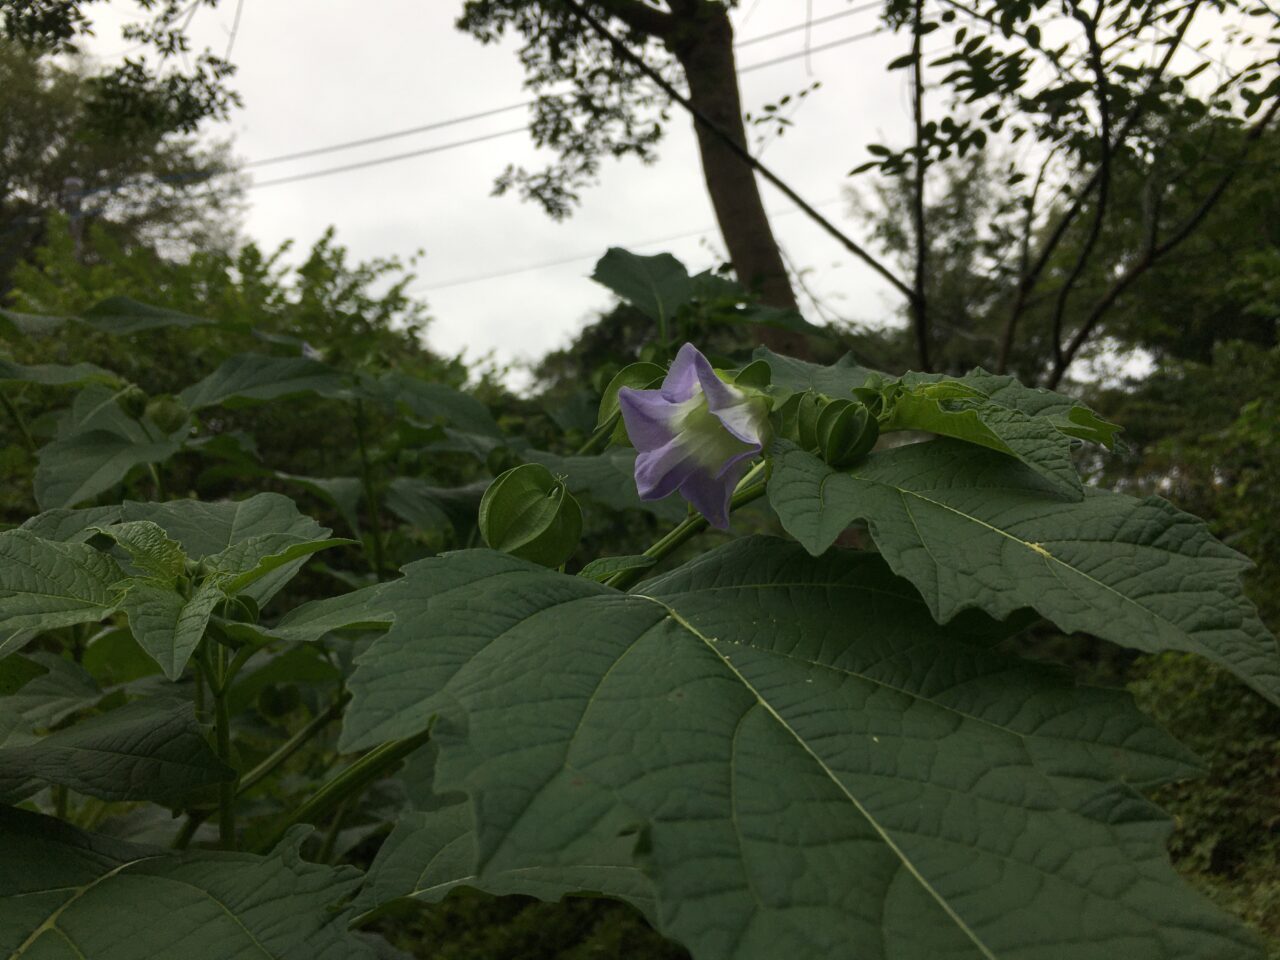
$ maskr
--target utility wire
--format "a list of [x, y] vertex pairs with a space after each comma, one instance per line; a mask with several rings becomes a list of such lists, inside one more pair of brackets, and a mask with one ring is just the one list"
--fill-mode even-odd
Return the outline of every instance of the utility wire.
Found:
[[757, 35], [737, 42], [733, 45], [739, 49], [826, 23], [877, 8], [882, 5], [881, 0], [873, 0], [873, 2], [864, 3], [836, 13], [798, 23], [768, 33]]
[[[275, 164], [378, 143], [460, 124], [525, 108], [535, 103], [533, 98], [515, 103], [377, 135], [244, 162], [240, 166], [245, 169]], [[735, 43], [735, 48], [742, 48], [806, 29], [807, 23], [798, 23], [779, 30], [757, 36]], [[813, 21], [814, 26], [873, 9], [880, 5], [880, 0], [876, 0]], [[795, 53], [761, 64], [754, 64], [738, 71], [746, 72], [803, 55]], [[832, 46], [842, 45], [856, 38], [847, 38], [834, 42]], [[828, 47], [811, 48], [810, 52]]]
[[[453, 279], [440, 283], [428, 283], [406, 290], [408, 294], [433, 292], [449, 288], [531, 272], [598, 258], [600, 254], [598, 249], [593, 251], [505, 270]], [[719, 230], [716, 225], [711, 224], [696, 230], [627, 244], [629, 248], [635, 249], [687, 239]], [[770, 219], [775, 219], [803, 212], [798, 208], [793, 207], [780, 212], [769, 212]], [[816, 204], [815, 207], [826, 207], [845, 199], [842, 195], [828, 198]]]
[[286, 176], [270, 180], [258, 181], [246, 185], [246, 189], [256, 189], [294, 182], [381, 165], [415, 157], [447, 151], [477, 143], [526, 132], [528, 128], [523, 126], [452, 142], [333, 167]]
[[245, 169], [279, 163], [372, 144], [456, 125], [474, 120], [510, 112], [530, 105], [535, 101], [527, 100], [516, 103], [387, 133], [310, 149], [244, 162], [240, 166]]

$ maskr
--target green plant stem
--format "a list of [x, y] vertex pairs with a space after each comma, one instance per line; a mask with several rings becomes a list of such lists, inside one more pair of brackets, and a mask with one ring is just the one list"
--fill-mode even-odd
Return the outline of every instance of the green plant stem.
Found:
[[388, 742], [367, 752], [319, 788], [311, 797], [288, 816], [263, 844], [259, 844], [257, 852], [266, 853], [277, 845], [291, 826], [302, 822], [315, 823], [336, 808], [345, 798], [359, 792], [402, 760], [429, 739], [431, 731], [427, 730], [409, 738]]
[[55, 814], [59, 819], [66, 820], [68, 816], [69, 800], [67, 787], [64, 785], [55, 785], [53, 788], [53, 796], [55, 808]]
[[24, 418], [5, 392], [0, 391], [0, 403], [14, 422], [22, 439], [22, 441], [28, 452], [33, 454], [37, 451], [37, 446], [28, 428]]
[[[215, 751], [219, 760], [231, 767], [230, 721], [227, 697], [229, 683], [225, 648], [206, 637], [202, 646], [206, 673], [213, 699], [214, 713]], [[218, 784], [218, 813], [220, 846], [224, 849], [235, 849], [235, 808], [236, 784], [233, 779]]]
[[384, 573], [384, 545], [381, 526], [379, 502], [374, 488], [372, 468], [367, 449], [364, 406], [362, 401], [356, 400], [355, 405], [355, 422], [359, 456], [361, 463], [361, 479], [368, 510], [373, 556], [372, 561], [373, 571], [377, 580], [382, 581]]
[[[708, 525], [707, 519], [698, 513], [688, 517], [644, 551], [643, 555], [660, 561], [693, 537], [705, 530]], [[730, 501], [730, 512], [764, 495], [767, 488], [767, 481], [755, 482], [757, 477], [768, 471], [768, 460], [757, 464], [742, 478]], [[626, 589], [652, 568], [636, 568], [619, 572], [603, 582], [618, 589]]]
[[163, 502], [168, 499], [165, 487], [162, 480], [161, 474], [156, 464], [149, 464], [148, 467], [152, 478], [157, 501]]
[[574, 456], [582, 456], [592, 454], [605, 447], [613, 433], [621, 417], [620, 409], [608, 418], [605, 423], [601, 424], [576, 452]]
[[197, 830], [209, 816], [208, 810], [188, 812], [187, 818], [179, 832], [174, 838], [170, 845], [172, 849], [183, 850], [187, 849]]
[[347, 811], [359, 794], [352, 794], [342, 800], [333, 814], [330, 824], [326, 831], [321, 848], [317, 855], [317, 861], [323, 864], [328, 864], [332, 862], [336, 841]]
[[326, 726], [340, 715], [342, 710], [352, 697], [349, 693], [344, 693], [326, 709], [316, 716], [272, 753], [241, 778], [237, 791], [237, 795], [247, 792], [272, 773]]

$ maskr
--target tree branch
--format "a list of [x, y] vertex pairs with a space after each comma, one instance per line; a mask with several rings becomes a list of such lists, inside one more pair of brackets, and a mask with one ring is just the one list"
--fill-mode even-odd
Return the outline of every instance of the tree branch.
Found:
[[[1006, 324], [1007, 340], [1012, 344], [1013, 335], [1030, 296], [1053, 254], [1088, 197], [1101, 180], [1101, 168], [1096, 169], [1059, 220], [1029, 271], [1025, 273], [1019, 282], [1011, 314]], [[1146, 88], [1145, 94], [1154, 93], [1196, 13], [1202, 0], [1192, 0], [1187, 12]], [[1145, 111], [1144, 107], [1150, 96], [1140, 96], [1122, 123], [1110, 148], [1110, 155], [1117, 153]]]
[[[1052, 319], [1052, 343], [1054, 354], [1054, 369], [1060, 366], [1063, 358], [1062, 345], [1063, 320], [1071, 292], [1086, 268], [1101, 234], [1106, 215], [1110, 191], [1112, 151], [1110, 111], [1105, 70], [1097, 34], [1097, 22], [1089, 18], [1074, 0], [1068, 0], [1071, 14], [1082, 26], [1088, 46], [1090, 66], [1094, 74], [1100, 119], [1100, 159], [1097, 173], [1098, 185], [1098, 197], [1091, 227], [1074, 265], [1058, 292]], [[1104, 0], [1099, 0], [1097, 17], [1101, 15]]]
[[658, 39], [664, 39], [670, 35], [674, 28], [674, 20], [671, 15], [638, 0], [594, 0], [594, 3], [610, 15], [621, 21], [631, 29]]
[[1127, 289], [1159, 260], [1182, 243], [1194, 232], [1213, 209], [1238, 175], [1247, 157], [1280, 109], [1280, 94], [1277, 94], [1266, 112], [1247, 132], [1241, 150], [1230, 168], [1191, 215], [1164, 242], [1156, 243], [1156, 225], [1153, 219], [1147, 246], [1140, 258], [1113, 283], [1072, 338], [1052, 372], [1046, 385], [1050, 390], [1056, 388], [1101, 319]]
[[578, 0], [561, 0], [567, 7], [594, 32], [609, 43], [620, 57], [638, 68], [668, 96], [715, 136], [724, 142], [731, 151], [779, 190], [812, 220], [838, 241], [850, 252], [876, 271], [911, 302], [914, 301], [914, 291], [882, 264], [870, 253], [828, 220], [794, 190], [750, 153], [746, 148], [704, 114], [663, 77], [616, 36]]
[[913, 18], [912, 64], [913, 90], [912, 102], [915, 144], [914, 184], [912, 198], [912, 212], [914, 228], [915, 255], [913, 285], [914, 296], [910, 303], [916, 342], [917, 358], [921, 372], [931, 371], [928, 319], [926, 307], [926, 275], [927, 243], [924, 193], [926, 160], [923, 112], [922, 16], [923, 0], [915, 0]]

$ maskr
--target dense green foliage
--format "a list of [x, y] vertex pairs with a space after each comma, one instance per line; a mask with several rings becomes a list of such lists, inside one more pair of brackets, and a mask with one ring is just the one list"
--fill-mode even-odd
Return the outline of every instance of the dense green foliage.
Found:
[[[720, 375], [773, 407], [774, 439], [733, 497], [738, 522], [767, 532], [695, 549], [706, 520], [668, 500], [638, 500], [617, 389], [653, 389], [678, 334], [796, 322], [783, 312], [747, 309], [726, 280], [689, 277], [677, 261], [610, 251], [596, 273], [653, 324], [651, 359], [610, 379], [595, 429], [573, 449], [544, 425], [515, 432], [397, 326], [414, 313], [399, 291], [371, 299], [369, 283], [395, 266], [352, 267], [327, 239], [293, 281], [250, 247], [251, 275], [212, 255], [184, 270], [134, 257], [168, 299], [154, 307], [120, 296], [109, 272], [67, 268], [75, 283], [49, 283], [58, 252], [20, 279], [23, 310], [5, 312], [12, 357], [0, 367], [13, 433], [5, 457], [35, 462], [12, 487], [13, 530], [0, 534], [1, 779], [19, 869], [0, 903], [0, 926], [19, 955], [66, 939], [93, 956], [131, 950], [101, 921], [142, 877], [183, 890], [156, 935], [223, 957], [245, 930], [271, 955], [366, 955], [365, 928], [400, 944], [471, 921], [493, 928], [439, 949], [516, 950], [530, 923], [564, 924], [556, 951], [633, 948], [667, 954], [645, 922], [698, 957], [838, 956], [854, 943], [864, 956], [1094, 956], [1121, 942], [1135, 956], [1260, 957], [1252, 937], [1179, 882], [1161, 850], [1165, 819], [1142, 793], [1158, 790], [1209, 830], [1211, 795], [1188, 793], [1199, 762], [1115, 690], [1085, 685], [1015, 652], [1051, 626], [1146, 652], [1185, 651], [1213, 660], [1274, 703], [1280, 696], [1280, 654], [1240, 588], [1245, 561], [1171, 503], [1083, 486], [1072, 465], [1075, 446], [1114, 447], [1117, 428], [1080, 403], [991, 374], [886, 376], [848, 360], [820, 366], [758, 350]], [[549, 900], [589, 892], [628, 902], [644, 917], [578, 905], [550, 914], [448, 895], [458, 887]], [[1188, 862], [1208, 848], [1247, 861], [1238, 838], [1201, 832], [1179, 840]], [[1155, 664], [1139, 692], [1161, 714], [1182, 679]], [[142, 344], [175, 360], [162, 379], [129, 382]], [[935, 434], [928, 442], [851, 447], [872, 419], [886, 438]], [[1241, 763], [1267, 749], [1257, 738], [1224, 745]], [[227, 313], [196, 316], [195, 289]], [[229, 926], [204, 914], [211, 899], [227, 904]], [[63, 290], [58, 314], [28, 312]], [[330, 323], [293, 327], [311, 309]], [[306, 419], [325, 445], [307, 450]], [[1252, 730], [1272, 707], [1238, 718]], [[113, 297], [85, 307], [95, 284]], [[442, 904], [420, 920], [411, 903]]]

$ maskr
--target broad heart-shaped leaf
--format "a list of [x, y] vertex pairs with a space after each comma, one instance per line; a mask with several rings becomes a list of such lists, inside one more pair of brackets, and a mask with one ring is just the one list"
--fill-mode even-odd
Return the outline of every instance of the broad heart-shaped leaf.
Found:
[[1214, 539], [1203, 522], [1154, 496], [1141, 499], [1090, 488], [1082, 500], [1069, 500], [1024, 464], [979, 447], [943, 439], [877, 452], [850, 470], [837, 473], [813, 456], [793, 448], [775, 458], [768, 496], [784, 527], [812, 553], [821, 553], [853, 520], [864, 519], [891, 568], [919, 588], [935, 617], [943, 622], [972, 606], [998, 617], [1030, 607], [1067, 632], [1084, 631], [1115, 643], [1147, 651], [1175, 650], [1198, 653], [1226, 667], [1272, 702], [1280, 702], [1280, 650], [1242, 590], [1240, 578], [1250, 561]]
[[383, 499], [383, 506], [409, 525], [425, 530], [451, 527], [456, 530], [466, 530], [475, 524], [480, 502], [490, 481], [484, 480], [453, 488], [434, 486], [419, 478], [400, 476], [393, 479]]
[[383, 630], [395, 619], [389, 603], [382, 595], [386, 585], [380, 583], [341, 595], [311, 601], [291, 610], [272, 627], [231, 623], [222, 626], [232, 635], [248, 641], [259, 642], [278, 640], [290, 643], [305, 643], [317, 641], [330, 632], [343, 629], [360, 630]]
[[[935, 396], [942, 401], [950, 386], [956, 385], [986, 400], [991, 406], [1049, 423], [1064, 435], [1112, 447], [1121, 428], [1099, 417], [1085, 405], [1069, 397], [1045, 389], [1026, 387], [1013, 377], [989, 373], [981, 368], [976, 368], [962, 377], [952, 378], [936, 374], [907, 373], [900, 382], [907, 396], [921, 398]], [[928, 415], [936, 419], [940, 413], [947, 413], [945, 402], [941, 404], [937, 414], [927, 408], [904, 408], [904, 415]], [[981, 442], [957, 433], [926, 426], [918, 428], [976, 442]], [[969, 405], [959, 403], [958, 412], [966, 411]], [[911, 429], [908, 422], [900, 429]]]
[[199, 851], [179, 853], [85, 833], [54, 819], [12, 809], [0, 809], [0, 848], [5, 851], [5, 869], [0, 875], [0, 954], [19, 960], [182, 958], [186, 960], [374, 960], [374, 951], [364, 940], [346, 932], [349, 912], [332, 909], [360, 883], [359, 873], [351, 867], [334, 868], [305, 862], [298, 849], [308, 830], [295, 831], [269, 856]]
[[29, 745], [0, 749], [0, 800], [28, 779], [63, 785], [81, 793], [111, 801], [140, 800], [177, 801], [192, 791], [235, 778], [235, 771], [218, 761], [196, 723], [189, 701], [140, 700], [51, 734]]
[[0, 635], [27, 630], [48, 630], [101, 619], [113, 610], [119, 599], [118, 586], [125, 574], [111, 558], [83, 543], [63, 543], [44, 540], [22, 528], [0, 533]]
[[152, 439], [130, 437], [114, 431], [91, 429], [55, 440], [40, 449], [34, 484], [36, 502], [44, 509], [72, 506], [95, 497], [125, 479], [132, 469], [138, 466], [163, 462], [178, 452], [181, 447], [181, 436], [175, 436]]
[[322, 363], [302, 357], [278, 357], [260, 354], [240, 354], [230, 358], [211, 374], [182, 392], [179, 397], [189, 409], [194, 410], [226, 403], [231, 400], [264, 401], [294, 394], [308, 392], [324, 397], [345, 399], [352, 396], [353, 383], [349, 377]]
[[635, 477], [635, 450], [616, 448], [602, 454], [591, 456], [564, 456], [537, 450], [525, 450], [521, 456], [547, 467], [554, 474], [564, 477], [566, 485], [575, 496], [587, 497], [613, 509], [642, 509], [665, 521], [678, 522], [688, 513], [685, 504], [676, 493], [660, 501], [641, 501], [637, 491]]
[[[258, 494], [243, 501], [204, 502], [192, 500], [176, 500], [163, 503], [147, 503], [128, 501], [122, 507], [121, 518], [125, 520], [151, 520], [164, 529], [169, 536], [179, 542], [190, 559], [200, 561], [257, 537], [283, 535], [289, 543], [316, 542], [326, 540], [329, 530], [299, 512], [291, 499], [278, 494]], [[299, 557], [268, 573], [243, 590], [262, 607], [291, 579], [305, 561], [305, 557]]]
[[169, 327], [189, 328], [198, 326], [211, 325], [213, 321], [172, 310], [149, 305], [125, 296], [115, 296], [99, 302], [82, 314], [79, 319], [100, 332], [115, 335], [127, 335]]
[[773, 391], [782, 400], [792, 393], [801, 393], [811, 390], [835, 398], [848, 398], [853, 389], [864, 386], [871, 378], [884, 376], [875, 371], [859, 365], [849, 353], [831, 365], [824, 366], [773, 353], [767, 347], [758, 347], [753, 354], [753, 360], [762, 360], [768, 364], [772, 375], [771, 380]]
[[890, 404], [880, 431], [920, 430], [977, 444], [1017, 458], [1073, 499], [1081, 498], [1083, 486], [1071, 457], [1073, 440], [1051, 421], [998, 405], [960, 381], [946, 380], [907, 383], [905, 378]]
[[621, 824], [637, 838], [636, 861], [653, 886], [657, 927], [703, 960], [775, 960], [780, 956], [910, 960], [1093, 960], [1097, 958], [1240, 960], [1260, 957], [1248, 934], [1185, 887], [1165, 861], [1166, 821], [1133, 788], [1192, 773], [1185, 752], [1138, 713], [1124, 693], [1072, 686], [1060, 673], [994, 652], [1001, 626], [973, 613], [940, 627], [909, 585], [891, 575], [878, 555], [840, 551], [810, 559], [798, 545], [754, 537], [730, 544], [628, 595], [485, 551], [467, 551], [413, 564], [390, 590], [397, 623], [359, 659], [342, 742], [350, 749], [421, 730], [436, 714], [437, 790], [467, 792], [475, 812], [476, 856], [472, 872], [482, 880], [556, 863], [558, 840], [571, 837], [584, 854], [618, 844]]
[[25, 521], [20, 528], [45, 540], [61, 542], [79, 542], [91, 539], [97, 527], [114, 523], [120, 519], [122, 507], [117, 504], [104, 506], [78, 509], [61, 508], [45, 511]]
[[136, 578], [129, 581], [120, 607], [128, 618], [131, 631], [141, 648], [155, 660], [169, 680], [177, 680], [203, 636], [214, 609], [226, 596], [217, 577], [211, 577], [202, 581], [189, 598], [177, 593], [173, 584], [146, 578]]
[[672, 255], [666, 253], [650, 256], [639, 255], [613, 246], [596, 264], [591, 278], [608, 288], [653, 320], [662, 323], [673, 318], [678, 309], [694, 297], [693, 281], [684, 265]]
[[27, 682], [14, 694], [0, 698], [0, 722], [9, 717], [24, 734], [57, 725], [78, 711], [95, 705], [103, 698], [104, 692], [91, 675], [79, 664], [49, 652], [30, 653], [30, 659], [46, 668], [47, 672]]
[[274, 571], [319, 551], [356, 542], [348, 539], [328, 538], [311, 540], [291, 535], [278, 533], [250, 537], [234, 544], [219, 553], [205, 558], [203, 566], [219, 579], [220, 588], [229, 596], [235, 595]]
[[370, 917], [402, 899], [437, 904], [458, 887], [472, 887], [497, 896], [516, 894], [554, 901], [566, 895], [608, 891], [615, 897], [629, 901], [653, 919], [655, 906], [649, 881], [631, 861], [634, 838], [619, 834], [613, 850], [595, 844], [578, 851], [575, 837], [557, 837], [558, 846], [546, 866], [514, 870], [506, 874], [494, 870], [481, 877], [475, 873], [476, 846], [471, 805], [464, 799], [426, 811], [408, 811], [400, 817], [370, 868], [355, 908]]
[[0, 358], [0, 382], [9, 381], [32, 383], [49, 386], [79, 386], [93, 382], [115, 385], [121, 384], [121, 377], [91, 363], [80, 363], [72, 365], [42, 364], [26, 365]]
[[442, 384], [432, 383], [404, 374], [392, 372], [384, 375], [376, 381], [369, 378], [362, 379], [362, 388], [371, 397], [392, 404], [400, 403], [416, 416], [427, 422], [440, 421], [463, 432], [493, 438], [502, 437], [501, 431], [487, 407], [473, 396]]
[[92, 532], [99, 532], [113, 539], [129, 554], [132, 564], [145, 575], [161, 579], [172, 579], [184, 572], [186, 557], [179, 544], [169, 538], [161, 527], [151, 521], [133, 521], [94, 528]]
[[[992, 374], [979, 367], [957, 380], [981, 392], [997, 405], [1020, 412], [1039, 419], [1047, 419], [1066, 435], [1112, 447], [1121, 428], [1100, 418], [1086, 406], [1071, 398], [1046, 389], [1027, 387], [1011, 376]], [[939, 375], [912, 373], [903, 377], [904, 384], [921, 383], [945, 379]]]

